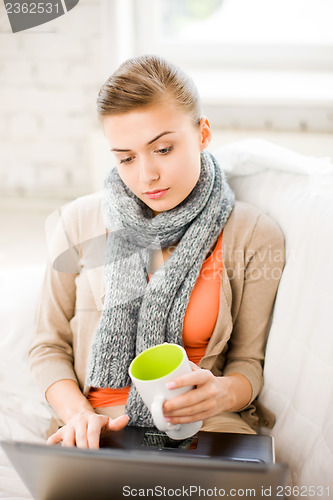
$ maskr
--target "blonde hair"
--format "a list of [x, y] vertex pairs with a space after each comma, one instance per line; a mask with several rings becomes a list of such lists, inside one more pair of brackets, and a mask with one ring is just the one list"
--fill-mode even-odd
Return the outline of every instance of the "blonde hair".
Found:
[[158, 56], [152, 55], [146, 55], [126, 60], [108, 79], [99, 90], [97, 102], [97, 110], [100, 117], [108, 115], [124, 113], [139, 108], [146, 107], [163, 102], [166, 98], [171, 97], [175, 105], [191, 116], [195, 124], [199, 124], [201, 115], [201, 105], [198, 91], [193, 81], [180, 68]]

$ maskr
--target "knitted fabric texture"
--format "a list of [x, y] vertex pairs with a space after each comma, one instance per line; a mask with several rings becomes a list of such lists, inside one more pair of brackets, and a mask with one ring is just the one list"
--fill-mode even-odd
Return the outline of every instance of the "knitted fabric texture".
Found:
[[[105, 183], [103, 210], [106, 226], [109, 230], [106, 246], [104, 270], [105, 292], [104, 306], [92, 347], [86, 384], [95, 387], [121, 388], [130, 385], [128, 367], [135, 356], [151, 346], [165, 342], [170, 342], [182, 345], [183, 320], [191, 293], [206, 255], [219, 236], [234, 206], [234, 195], [213, 155], [203, 150], [201, 154], [201, 168], [199, 178], [194, 188], [184, 201], [171, 210], [165, 211], [154, 217], [151, 209], [133, 194], [122, 181], [116, 169], [112, 169]], [[125, 410], [130, 418], [130, 425], [153, 426], [151, 414], [132, 385]], [[148, 281], [149, 262], [152, 251], [175, 245], [179, 242], [172, 254]]]

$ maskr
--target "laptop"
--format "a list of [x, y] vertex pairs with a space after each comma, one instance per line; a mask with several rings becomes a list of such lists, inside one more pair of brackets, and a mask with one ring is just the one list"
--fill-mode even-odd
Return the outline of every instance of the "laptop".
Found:
[[2, 441], [1, 445], [29, 490], [36, 500], [79, 500], [110, 499], [115, 500], [135, 497], [162, 498], [176, 497], [197, 499], [205, 497], [219, 498], [223, 496], [266, 498], [276, 498], [286, 482], [287, 467], [274, 461], [274, 446], [273, 437], [267, 436], [206, 432], [200, 431], [194, 437], [181, 441], [175, 441], [154, 428], [125, 427], [122, 431], [113, 432], [100, 440], [100, 449], [96, 450], [63, 447], [59, 445], [53, 446], [15, 441]]

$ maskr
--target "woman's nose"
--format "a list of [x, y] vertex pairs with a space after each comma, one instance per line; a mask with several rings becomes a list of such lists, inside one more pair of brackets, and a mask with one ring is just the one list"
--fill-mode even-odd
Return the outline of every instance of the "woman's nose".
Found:
[[159, 174], [158, 169], [154, 166], [154, 162], [151, 159], [145, 158], [140, 161], [140, 167], [139, 165], [140, 171], [139, 173], [140, 177], [140, 182], [147, 184], [159, 178]]

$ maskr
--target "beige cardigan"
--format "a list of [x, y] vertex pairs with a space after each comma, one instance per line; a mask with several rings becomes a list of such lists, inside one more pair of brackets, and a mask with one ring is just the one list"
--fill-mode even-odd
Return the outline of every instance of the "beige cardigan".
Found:
[[[47, 268], [37, 313], [37, 327], [30, 353], [30, 365], [36, 382], [44, 393], [51, 384], [62, 379], [75, 380], [85, 395], [90, 391], [85, 382], [91, 346], [97, 328], [103, 304], [104, 293], [103, 272], [103, 260], [106, 232], [101, 209], [102, 192], [94, 194], [82, 197], [69, 204], [59, 212], [60, 217], [52, 240], [49, 244], [50, 259]], [[272, 426], [272, 414], [252, 404], [262, 387], [263, 381], [262, 371], [266, 338], [273, 304], [284, 263], [284, 240], [280, 229], [267, 215], [251, 205], [238, 201], [224, 229], [223, 236], [223, 267], [218, 318], [204, 357], [198, 366], [211, 370], [217, 377], [237, 372], [243, 374], [250, 381], [252, 388], [251, 402], [243, 410], [241, 415], [253, 428], [258, 424]]]

